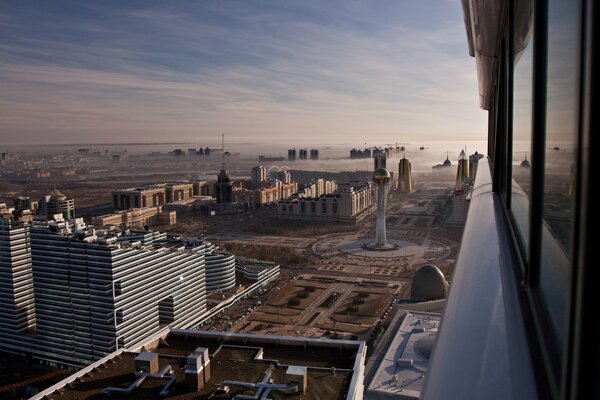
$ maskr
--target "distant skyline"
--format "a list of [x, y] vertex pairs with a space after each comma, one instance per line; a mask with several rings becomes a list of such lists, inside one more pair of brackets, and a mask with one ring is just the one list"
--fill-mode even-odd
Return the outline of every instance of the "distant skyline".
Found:
[[33, 143], [214, 142], [223, 132], [230, 141], [325, 142], [374, 142], [484, 140], [487, 130], [487, 113], [479, 109], [475, 60], [469, 57], [460, 1], [346, 1], [217, 1], [187, 2], [108, 1], [96, 2], [66, 1], [3, 1], [0, 5], [0, 144]]

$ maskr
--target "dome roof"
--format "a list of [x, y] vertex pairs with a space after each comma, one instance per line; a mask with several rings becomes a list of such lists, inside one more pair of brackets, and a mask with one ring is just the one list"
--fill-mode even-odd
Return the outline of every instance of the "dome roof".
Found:
[[443, 163], [444, 166], [450, 166], [452, 165], [451, 161], [447, 158]]
[[386, 183], [390, 181], [391, 177], [390, 173], [384, 168], [380, 168], [376, 170], [375, 170], [373, 174], [373, 181], [377, 183]]
[[435, 342], [436, 338], [436, 334], [430, 334], [422, 337], [418, 339], [415, 343], [415, 347], [418, 353], [429, 361]]
[[448, 285], [442, 273], [436, 265], [426, 264], [419, 268], [415, 274], [411, 288], [411, 298], [415, 299], [422, 298], [428, 298], [439, 299], [447, 297]]
[[67, 199], [65, 198], [68, 197], [57, 189], [56, 188], [52, 190], [50, 194], [51, 198]]

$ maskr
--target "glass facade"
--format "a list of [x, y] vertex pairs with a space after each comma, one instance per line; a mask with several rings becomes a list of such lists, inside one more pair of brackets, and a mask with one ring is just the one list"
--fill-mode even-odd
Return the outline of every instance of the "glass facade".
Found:
[[512, 215], [517, 226], [520, 242], [526, 252], [528, 248], [530, 196], [531, 178], [530, 162], [532, 145], [533, 77], [533, 53], [534, 29], [532, 21], [533, 1], [528, 1], [515, 2], [513, 25], [512, 45], [513, 71], [512, 106], [512, 185], [510, 197]]
[[[490, 113], [489, 146], [494, 190], [503, 206], [503, 221], [507, 227], [506, 237], [515, 261], [504, 267], [515, 273], [515, 282], [531, 348], [532, 362], [539, 375], [540, 398], [578, 398], [571, 393], [583, 394], [582, 386], [600, 394], [597, 382], [597, 369], [593, 376], [583, 366], [583, 360], [592, 358], [592, 354], [581, 346], [597, 348], [598, 331], [586, 319], [595, 320], [589, 313], [595, 290], [589, 288], [596, 279], [588, 279], [597, 275], [593, 268], [589, 235], [592, 228], [590, 215], [595, 213], [591, 191], [594, 184], [592, 145], [597, 118], [594, 107], [598, 38], [597, 18], [599, 6], [593, 1], [553, 0], [512, 0], [499, 3], [498, 15], [490, 15], [489, 2], [477, 0], [465, 0], [462, 5], [465, 12], [471, 54], [476, 57], [478, 65], [489, 61], [491, 46], [484, 47], [480, 38], [485, 35], [489, 43], [490, 29], [495, 36], [495, 68], [479, 69], [480, 91], [491, 90], [491, 104], [481, 104]], [[491, 69], [493, 75], [490, 86], [482, 85]], [[494, 24], [499, 20], [504, 21], [494, 30]]]
[[544, 303], [546, 305], [551, 324], [555, 332], [561, 349], [564, 347], [567, 309], [567, 296], [571, 283], [571, 264], [573, 252], [573, 225], [575, 167], [578, 150], [579, 124], [579, 94], [581, 61], [581, 11], [578, 3], [570, 0], [549, 0], [548, 7], [546, 127], [545, 135], [546, 139], [544, 175], [543, 216], [542, 246], [539, 283]]

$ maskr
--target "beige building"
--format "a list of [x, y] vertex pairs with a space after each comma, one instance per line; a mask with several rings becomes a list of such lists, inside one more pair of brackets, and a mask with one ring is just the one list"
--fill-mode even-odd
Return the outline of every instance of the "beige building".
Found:
[[36, 178], [50, 178], [51, 174], [51, 172], [47, 170], [39, 170], [34, 173], [34, 174]]
[[92, 224], [97, 227], [107, 226], [111, 225], [115, 226], [119, 226], [123, 228], [143, 228], [147, 225], [150, 226], [158, 224], [165, 225], [172, 225], [176, 224], [176, 211], [163, 211], [161, 206], [150, 207], [125, 210], [116, 212], [116, 213], [93, 217]]
[[402, 192], [412, 192], [412, 183], [411, 164], [409, 160], [404, 157], [399, 162], [399, 173], [398, 177], [397, 186], [398, 190]]
[[65, 177], [75, 176], [76, 174], [76, 168], [74, 167], [71, 167], [63, 169], [60, 171], [62, 176]]
[[287, 170], [283, 170], [279, 172], [278, 171], [277, 178], [284, 183], [291, 183], [292, 181], [290, 172]]
[[274, 180], [273, 186], [260, 188], [255, 190], [241, 189], [237, 189], [233, 190], [233, 196], [234, 202], [248, 205], [248, 207], [255, 208], [277, 203], [290, 197], [298, 191], [298, 183], [296, 182], [284, 183], [278, 180]]
[[164, 205], [166, 202], [166, 188], [163, 184], [159, 186], [153, 186], [116, 190], [112, 192], [113, 202], [113, 208], [122, 210], [126, 210], [132, 208], [137, 208], [156, 207]]
[[338, 188], [336, 181], [332, 180], [325, 180], [321, 178], [315, 178], [317, 179], [312, 179], [310, 185], [306, 186], [305, 188], [298, 192], [299, 197], [304, 197], [317, 198], [321, 196], [334, 193]]
[[184, 201], [189, 199], [193, 197], [193, 183], [172, 183], [165, 186], [166, 199], [166, 203], [170, 203], [180, 201]]
[[195, 181], [192, 183], [193, 187], [193, 196], [207, 196], [211, 195], [210, 186], [208, 182], [208, 181], [203, 180], [201, 181]]
[[324, 195], [317, 197], [300, 197], [290, 200], [280, 201], [277, 206], [277, 213], [279, 217], [288, 218], [299, 218], [353, 222], [357, 222], [363, 219], [371, 213], [374, 209], [374, 198], [371, 186], [368, 182], [358, 185], [341, 185], [337, 193]]

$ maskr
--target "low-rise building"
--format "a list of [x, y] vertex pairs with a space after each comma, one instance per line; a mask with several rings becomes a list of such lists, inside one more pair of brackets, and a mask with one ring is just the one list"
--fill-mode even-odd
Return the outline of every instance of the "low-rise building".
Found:
[[162, 206], [151, 207], [123, 210], [110, 214], [103, 215], [92, 218], [92, 223], [95, 227], [110, 226], [118, 226], [122, 228], [130, 228], [141, 229], [147, 226], [152, 226], [157, 224], [164, 225], [173, 225], [177, 223], [176, 215], [176, 211], [171, 211], [163, 210]]
[[264, 261], [242, 257], [238, 257], [236, 263], [236, 270], [242, 274], [245, 279], [252, 281], [261, 281], [266, 280], [279, 274], [280, 270], [280, 265], [269, 261]]
[[31, 400], [53, 399], [64, 400], [86, 397], [95, 398], [112, 395], [149, 399], [162, 399], [166, 396], [181, 399], [212, 398], [216, 399], [249, 398], [323, 399], [359, 400], [363, 398], [366, 354], [366, 343], [361, 341], [269, 335], [259, 335], [169, 328], [132, 347], [119, 350], [79, 371], [32, 397]]
[[376, 362], [376, 369], [364, 395], [365, 400], [376, 400], [391, 399], [405, 400], [416, 399], [420, 397], [439, 326], [441, 314], [437, 313], [413, 312], [407, 312], [390, 343], [384, 356]]
[[193, 197], [193, 183], [170, 183], [165, 186], [166, 199], [166, 203], [170, 203], [178, 201], [184, 201], [189, 199]]
[[112, 192], [113, 208], [119, 210], [126, 210], [132, 208], [156, 207], [166, 204], [166, 190], [165, 185], [157, 185], [153, 186], [149, 186], [116, 190]]
[[201, 180], [197, 180], [192, 183], [193, 187], [193, 196], [207, 196], [211, 195], [210, 190], [210, 186], [208, 182], [209, 181]]

